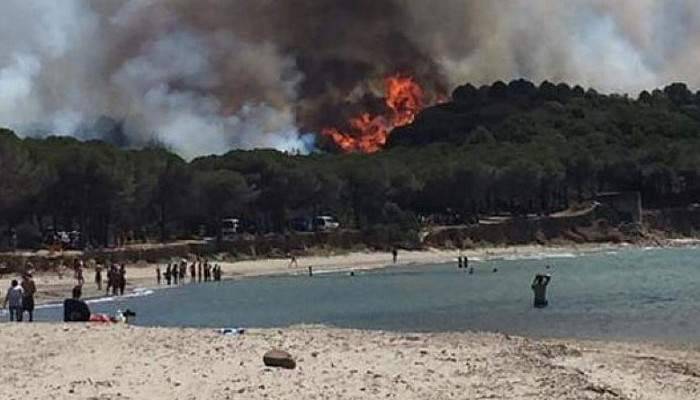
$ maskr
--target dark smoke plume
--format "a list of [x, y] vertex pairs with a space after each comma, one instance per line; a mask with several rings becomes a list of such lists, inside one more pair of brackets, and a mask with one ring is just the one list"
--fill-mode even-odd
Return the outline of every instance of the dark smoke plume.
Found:
[[132, 147], [155, 141], [166, 144], [187, 158], [237, 148], [273, 147], [278, 149], [307, 151], [313, 147], [314, 134], [327, 125], [338, 125], [361, 109], [378, 107], [384, 76], [398, 72], [414, 75], [429, 93], [446, 93], [449, 87], [468, 81], [477, 84], [516, 77], [577, 83], [609, 91], [637, 91], [680, 79], [697, 86], [696, 71], [700, 62], [700, 10], [692, 0], [661, 2], [650, 0], [573, 0], [569, 1], [539, 0], [442, 1], [402, 0], [4, 0], [0, 6], [0, 122], [25, 134], [65, 134], [88, 138], [103, 138]]

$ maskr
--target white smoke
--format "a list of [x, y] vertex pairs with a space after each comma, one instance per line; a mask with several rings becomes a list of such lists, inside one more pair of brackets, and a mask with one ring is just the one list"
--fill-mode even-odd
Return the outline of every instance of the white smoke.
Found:
[[[252, 148], [267, 147], [288, 151], [307, 152], [314, 146], [309, 137], [298, 132], [290, 105], [296, 99], [296, 86], [302, 80], [292, 58], [281, 54], [272, 43], [253, 44], [240, 40], [231, 31], [197, 32], [182, 24], [173, 16], [163, 16], [152, 26], [139, 26], [153, 21], [142, 20], [144, 11], [158, 2], [150, 1], [116, 1], [109, 5], [113, 14], [98, 15], [88, 0], [36, 1], [10, 0], [2, 5], [4, 17], [0, 17], [0, 51], [4, 55], [0, 60], [0, 124], [16, 129], [20, 133], [70, 135], [90, 129], [89, 125], [103, 115], [122, 120], [129, 144], [139, 146], [156, 140], [188, 158], [204, 154], [221, 154], [233, 148]], [[118, 64], [106, 65], [114, 58], [121, 39], [129, 36], [135, 28], [156, 30], [143, 43], [127, 43], [129, 55], [117, 55]], [[219, 92], [220, 87], [226, 87], [226, 93]]]
[[249, 149], [263, 147], [305, 152], [313, 148], [313, 136], [301, 132], [337, 119], [334, 100], [351, 98], [351, 92], [379, 75], [409, 68], [440, 85], [482, 84], [522, 77], [538, 82], [547, 79], [631, 94], [681, 80], [696, 88], [700, 83], [700, 10], [694, 0], [657, 1], [653, 0], [492, 0], [488, 1], [444, 0], [433, 2], [421, 0], [301, 0], [291, 3], [259, 0], [3, 0], [0, 15], [0, 124], [24, 134], [54, 134], [101, 137], [90, 129], [102, 115], [120, 122], [127, 145], [138, 146], [157, 140], [187, 158], [239, 148]]

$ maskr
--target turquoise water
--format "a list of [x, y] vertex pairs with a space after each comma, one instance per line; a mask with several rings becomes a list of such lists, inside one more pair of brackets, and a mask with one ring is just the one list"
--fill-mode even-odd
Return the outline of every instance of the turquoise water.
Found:
[[[137, 312], [137, 324], [152, 326], [241, 327], [276, 327], [302, 323], [331, 325], [340, 327], [408, 331], [486, 330], [535, 336], [609, 338], [635, 338], [695, 340], [700, 330], [700, 248], [676, 249], [632, 249], [556, 258], [495, 260], [472, 263], [476, 272], [470, 275], [452, 265], [412, 266], [370, 271], [359, 271], [353, 276], [343, 273], [303, 276], [271, 277], [188, 285], [166, 290], [156, 290], [152, 295], [90, 305], [94, 312], [113, 312], [118, 308], [129, 308]], [[539, 271], [554, 275], [548, 291], [550, 306], [544, 309], [532, 309], [531, 279]], [[61, 308], [48, 308], [38, 311], [38, 319], [60, 319]], [[548, 271], [543, 267], [548, 264], [552, 266]]]

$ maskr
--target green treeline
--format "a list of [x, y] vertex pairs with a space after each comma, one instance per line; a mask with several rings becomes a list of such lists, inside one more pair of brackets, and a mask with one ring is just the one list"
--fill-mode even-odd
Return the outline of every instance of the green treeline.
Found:
[[640, 190], [646, 207], [681, 205], [697, 202], [700, 192], [700, 95], [692, 93], [681, 83], [634, 98], [618, 95], [601, 95], [592, 90], [545, 82], [538, 86], [520, 80], [476, 88], [468, 84], [454, 90], [452, 101], [425, 110], [412, 125], [394, 131], [387, 150], [372, 155], [319, 153], [304, 157], [268, 150], [232, 151], [222, 156], [207, 156], [188, 162], [160, 147], [127, 151], [98, 141], [80, 142], [72, 138], [20, 139], [9, 130], [0, 130], [0, 228], [15, 227], [24, 245], [35, 244], [48, 227], [83, 232], [83, 240], [94, 246], [109, 244], [118, 236], [167, 240], [197, 234], [203, 225], [213, 235], [222, 217], [244, 218], [260, 232], [283, 232], [289, 229], [291, 218], [324, 214], [336, 216], [344, 226], [386, 235], [389, 240], [400, 240], [402, 235], [416, 231], [425, 217], [449, 216], [456, 222], [473, 222], [478, 215], [501, 213], [518, 214], [552, 212], [589, 198], [599, 191]]

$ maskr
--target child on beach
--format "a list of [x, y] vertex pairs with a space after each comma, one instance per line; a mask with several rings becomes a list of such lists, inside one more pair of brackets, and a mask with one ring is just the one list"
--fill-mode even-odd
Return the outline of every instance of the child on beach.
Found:
[[7, 294], [3, 303], [3, 308], [7, 307], [9, 303], [9, 313], [10, 321], [14, 321], [21, 322], [23, 313], [23, 306], [22, 301], [24, 296], [24, 292], [22, 288], [19, 284], [17, 280], [12, 280], [10, 289], [8, 290]]

